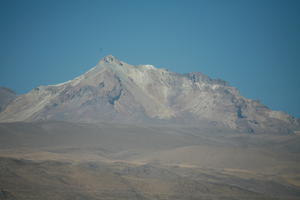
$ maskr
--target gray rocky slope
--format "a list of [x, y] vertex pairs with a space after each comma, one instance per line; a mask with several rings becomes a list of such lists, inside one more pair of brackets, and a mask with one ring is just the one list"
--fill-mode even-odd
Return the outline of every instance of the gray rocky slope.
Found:
[[55, 120], [78, 121], [95, 123], [103, 121], [111, 121], [127, 123], [170, 123], [196, 125], [202, 126], [206, 124], [219, 127], [227, 127], [245, 132], [255, 132], [292, 133], [300, 130], [300, 120], [280, 111], [274, 111], [256, 101], [241, 96], [236, 88], [229, 86], [225, 81], [212, 79], [201, 73], [180, 74], [157, 68], [151, 65], [144, 65], [136, 66], [130, 65], [110, 55], [105, 57], [93, 68], [84, 74], [72, 80], [60, 84], [38, 87], [26, 94], [19, 96], [0, 113], [0, 122]]

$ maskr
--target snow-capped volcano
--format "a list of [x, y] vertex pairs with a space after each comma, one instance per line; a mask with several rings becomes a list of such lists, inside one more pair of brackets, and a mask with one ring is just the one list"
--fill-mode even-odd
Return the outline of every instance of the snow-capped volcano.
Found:
[[0, 122], [48, 120], [61, 120], [91, 122], [110, 121], [134, 123], [170, 123], [199, 125], [207, 123], [248, 132], [276, 132], [283, 133], [292, 132], [300, 128], [299, 120], [282, 112], [271, 110], [258, 102], [241, 96], [236, 88], [229, 86], [225, 81], [211, 78], [198, 72], [186, 74], [180, 74], [157, 68], [151, 65], [132, 66], [110, 55], [105, 57], [94, 67], [82, 75], [74, 79], [57, 85], [41, 86], [36, 88], [24, 95], [19, 96], [0, 113]]

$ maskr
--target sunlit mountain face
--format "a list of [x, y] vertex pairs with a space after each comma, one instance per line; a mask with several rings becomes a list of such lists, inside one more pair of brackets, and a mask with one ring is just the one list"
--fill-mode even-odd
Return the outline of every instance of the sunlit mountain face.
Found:
[[209, 125], [219, 127], [229, 128], [243, 132], [254, 133], [279, 133], [283, 134], [292, 133], [300, 129], [300, 121], [285, 113], [271, 110], [258, 102], [241, 96], [238, 90], [221, 79], [213, 79], [199, 72], [193, 72], [186, 74], [180, 74], [163, 69], [156, 68], [151, 65], [144, 65], [134, 66], [119, 60], [111, 55], [105, 57], [93, 68], [84, 74], [72, 80], [55, 85], [42, 86], [35, 88], [26, 94], [14, 99], [0, 115], [0, 121], [5, 122], [50, 120], [61, 120], [73, 122], [85, 122], [94, 123], [106, 121], [129, 123], [172, 124], [181, 124], [197, 126]]

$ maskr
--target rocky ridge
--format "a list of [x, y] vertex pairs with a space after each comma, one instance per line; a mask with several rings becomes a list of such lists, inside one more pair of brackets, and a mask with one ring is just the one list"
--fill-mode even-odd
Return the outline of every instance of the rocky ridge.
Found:
[[17, 97], [0, 114], [0, 122], [27, 121], [52, 120], [59, 120], [87, 122], [95, 123], [103, 121], [111, 121], [127, 123], [157, 123], [162, 124], [166, 123], [187, 124], [197, 126], [204, 124], [220, 127], [227, 127], [244, 132], [256, 133], [291, 133], [300, 130], [300, 120], [285, 113], [271, 110], [257, 101], [246, 98], [240, 95], [238, 90], [222, 80], [210, 78], [202, 73], [196, 72], [185, 74], [180, 74], [163, 69], [156, 68], [151, 65], [142, 65], [136, 66], [130, 65], [110, 55], [105, 57], [94, 67], [84, 74], [72, 80], [57, 85], [39, 86], [28, 93]]

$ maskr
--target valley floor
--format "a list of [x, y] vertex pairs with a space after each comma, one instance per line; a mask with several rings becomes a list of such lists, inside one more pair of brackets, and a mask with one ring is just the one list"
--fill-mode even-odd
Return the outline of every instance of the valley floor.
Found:
[[4, 123], [0, 125], [0, 200], [7, 200], [101, 200], [144, 200], [197, 200], [227, 200], [278, 200], [299, 199], [300, 194], [299, 135], [251, 135], [221, 130], [185, 127], [169, 127], [137, 126], [121, 124], [75, 124], [64, 122], [38, 122], [36, 123]]

